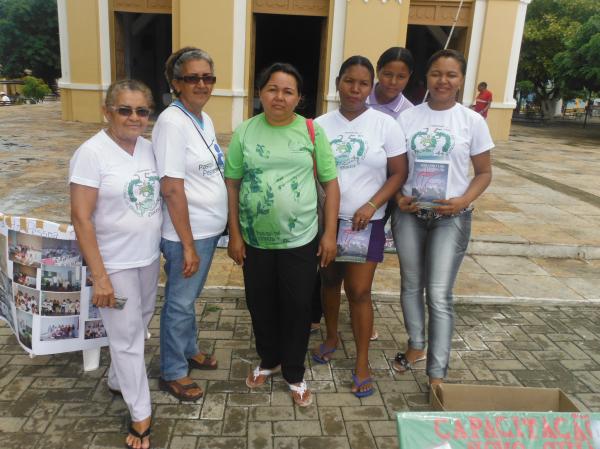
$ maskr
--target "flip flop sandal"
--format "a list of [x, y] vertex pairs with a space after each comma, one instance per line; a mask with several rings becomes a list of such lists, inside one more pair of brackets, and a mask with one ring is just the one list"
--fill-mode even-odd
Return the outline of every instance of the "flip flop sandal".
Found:
[[[131, 423], [128, 429], [128, 433], [135, 437], [135, 438], [139, 438], [141, 442], [142, 441], [144, 437], [145, 438], [150, 436], [151, 430], [151, 426], [148, 427], [144, 432], [140, 433], [134, 429], [132, 424]], [[134, 447], [126, 443], [126, 447], [129, 449], [134, 449]]]
[[320, 344], [317, 352], [313, 350], [312, 356], [312, 360], [320, 364], [326, 364], [331, 361], [331, 357], [327, 358], [326, 356], [331, 355], [336, 352], [337, 348], [329, 348], [324, 344]]
[[218, 362], [214, 359], [212, 354], [208, 354], [200, 351], [199, 355], [203, 355], [204, 357], [203, 361], [199, 362], [193, 358], [188, 359], [188, 365], [190, 369], [207, 370], [216, 370], [218, 367]]
[[265, 384], [268, 378], [274, 374], [280, 371], [280, 365], [272, 369], [266, 369], [260, 368], [260, 365], [257, 365], [253, 371], [253, 372], [248, 375], [246, 379], [246, 385], [250, 388], [256, 388], [261, 386]]
[[405, 353], [398, 352], [392, 364], [392, 369], [397, 372], [401, 373], [405, 373], [406, 371], [411, 370], [416, 363], [422, 361], [426, 360], [426, 356], [420, 357], [411, 362], [407, 359]]
[[[198, 394], [194, 396], [184, 394], [184, 392], [193, 389], [200, 389], [199, 385], [194, 382], [184, 385], [177, 381], [167, 381], [159, 377], [159, 389], [169, 393], [173, 396], [181, 401], [187, 401], [192, 402], [200, 399], [203, 395], [202, 391]], [[173, 384], [178, 385], [174, 388]]]
[[288, 384], [294, 403], [300, 407], [307, 407], [311, 405], [313, 401], [313, 396], [310, 390], [309, 390], [305, 381], [303, 381], [298, 385]]
[[370, 383], [370, 384], [374, 383], [372, 377], [368, 377], [364, 380], [361, 383], [357, 377], [354, 373], [352, 376], [353, 383], [357, 390], [352, 392], [356, 397], [361, 398], [369, 396], [374, 393], [374, 388], [372, 384], [369, 389], [360, 391], [360, 388], [365, 385]]
[[378, 340], [379, 336], [377, 330], [374, 330], [370, 338], [370, 341], [373, 341]]

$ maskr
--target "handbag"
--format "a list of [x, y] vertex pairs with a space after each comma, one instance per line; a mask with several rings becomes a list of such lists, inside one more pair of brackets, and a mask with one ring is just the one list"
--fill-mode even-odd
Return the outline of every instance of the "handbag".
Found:
[[314, 124], [312, 119], [306, 119], [306, 124], [311, 141], [313, 145], [312, 160], [313, 158], [313, 172], [315, 183], [316, 190], [317, 194], [317, 205], [318, 227], [318, 235], [321, 236], [324, 230], [324, 208], [326, 195], [325, 191], [322, 186], [318, 180], [317, 170], [317, 166], [315, 154], [316, 150], [315, 143], [315, 133]]

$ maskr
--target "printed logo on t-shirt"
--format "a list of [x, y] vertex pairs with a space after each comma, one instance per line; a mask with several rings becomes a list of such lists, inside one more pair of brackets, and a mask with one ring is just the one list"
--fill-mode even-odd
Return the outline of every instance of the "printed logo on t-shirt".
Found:
[[124, 189], [124, 198], [130, 209], [141, 217], [150, 217], [157, 213], [160, 209], [160, 189], [159, 178], [157, 174], [154, 170], [145, 169], [137, 172], [130, 181], [125, 184]]
[[213, 147], [217, 155], [217, 163], [220, 169], [224, 169], [224, 154], [217, 142], [214, 142]]
[[435, 126], [433, 127], [426, 127], [412, 135], [409, 139], [409, 147], [415, 154], [415, 158], [421, 160], [425, 159], [444, 160], [449, 159], [450, 154], [454, 147], [455, 142], [452, 134], [450, 130], [443, 127]]
[[336, 166], [341, 169], [347, 169], [356, 167], [365, 157], [368, 151], [368, 146], [366, 141], [360, 133], [348, 132], [339, 135], [330, 142], [336, 162]]
[[257, 143], [255, 151], [261, 157], [265, 159], [269, 159], [270, 155], [270, 150], [269, 150], [264, 146], [266, 145], [258, 144]]

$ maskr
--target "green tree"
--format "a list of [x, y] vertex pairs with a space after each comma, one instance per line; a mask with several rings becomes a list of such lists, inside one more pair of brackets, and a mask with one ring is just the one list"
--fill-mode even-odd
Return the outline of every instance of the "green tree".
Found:
[[57, 5], [55, 0], [0, 0], [0, 61], [3, 66], [3, 75], [9, 77], [21, 77], [25, 69], [31, 69], [34, 75], [43, 79], [49, 84], [53, 84], [55, 79], [60, 76], [60, 62], [59, 39], [57, 16]]
[[596, 0], [535, 0], [529, 5], [519, 64], [518, 81], [530, 81], [533, 85], [544, 118], [552, 118], [555, 104], [561, 97], [567, 87], [568, 77], [564, 70], [557, 64], [556, 56], [569, 50], [569, 43], [573, 40], [581, 26], [592, 16], [600, 13], [600, 2]]
[[25, 97], [34, 99], [38, 101], [42, 100], [45, 96], [51, 93], [51, 90], [46, 83], [42, 79], [31, 76], [25, 76], [24, 79], [24, 83], [23, 87], [22, 92]]

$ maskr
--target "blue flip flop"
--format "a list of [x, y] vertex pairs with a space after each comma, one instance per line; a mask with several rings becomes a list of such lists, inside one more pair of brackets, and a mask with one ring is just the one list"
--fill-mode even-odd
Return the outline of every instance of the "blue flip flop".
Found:
[[326, 344], [320, 344], [319, 348], [318, 353], [313, 352], [312, 355], [312, 360], [320, 364], [326, 364], [330, 362], [330, 359], [324, 357], [326, 356], [334, 353], [338, 349], [336, 348], [329, 348], [324, 345]]
[[354, 385], [358, 390], [352, 393], [356, 396], [356, 397], [361, 398], [369, 396], [373, 394], [374, 392], [374, 388], [372, 385], [369, 389], [362, 391], [359, 389], [364, 385], [370, 383], [372, 384], [373, 380], [371, 376], [367, 378], [361, 382], [360, 383], [358, 377], [354, 374], [353, 373], [352, 377]]

